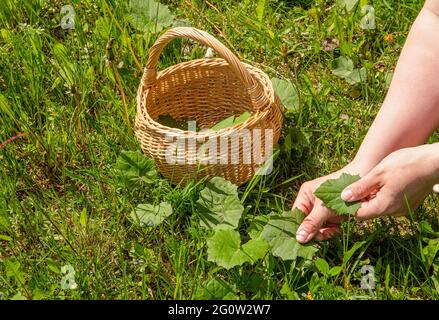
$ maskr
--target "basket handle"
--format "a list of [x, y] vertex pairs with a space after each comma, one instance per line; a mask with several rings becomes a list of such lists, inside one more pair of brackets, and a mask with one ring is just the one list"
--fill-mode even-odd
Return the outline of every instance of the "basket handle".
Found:
[[260, 87], [257, 82], [255, 82], [245, 66], [241, 62], [232, 52], [219, 41], [207, 32], [191, 27], [177, 27], [169, 30], [159, 37], [155, 43], [150, 49], [149, 56], [142, 78], [142, 85], [147, 87], [153, 85], [157, 78], [157, 66], [159, 58], [163, 50], [169, 42], [175, 38], [188, 38], [203, 44], [215, 50], [230, 66], [234, 72], [247, 88], [249, 95], [256, 110], [260, 109], [266, 105], [266, 98], [263, 91]]

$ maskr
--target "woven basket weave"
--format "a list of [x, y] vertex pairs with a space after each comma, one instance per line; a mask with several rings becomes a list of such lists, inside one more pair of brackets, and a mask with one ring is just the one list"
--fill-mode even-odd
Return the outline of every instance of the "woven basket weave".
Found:
[[[265, 147], [266, 132], [272, 131], [272, 146], [277, 144], [283, 121], [281, 102], [273, 90], [270, 79], [260, 70], [242, 62], [220, 42], [204, 31], [187, 27], [179, 27], [168, 31], [160, 37], [152, 47], [137, 94], [137, 112], [135, 124], [135, 133], [145, 154], [154, 160], [159, 170], [164, 177], [177, 184], [204, 177], [221, 176], [237, 185], [241, 185], [250, 180], [261, 165], [261, 159], [265, 160], [268, 156]], [[213, 49], [222, 58], [205, 58], [182, 63], [170, 67], [157, 74], [156, 68], [160, 54], [166, 45], [174, 38], [188, 38], [201, 43]], [[238, 116], [247, 111], [252, 115], [243, 123], [217, 131], [204, 130], [200, 132], [188, 131], [167, 127], [158, 122], [159, 115], [169, 115], [177, 121], [195, 120], [198, 127], [207, 129], [219, 121], [232, 115]], [[255, 129], [261, 129], [261, 142], [255, 140], [250, 143], [230, 143], [234, 137], [247, 134]], [[217, 150], [206, 147], [206, 141], [218, 144]], [[174, 152], [177, 139], [184, 142], [179, 142], [182, 149]], [[253, 154], [250, 161], [243, 158]], [[219, 148], [222, 142], [225, 149]], [[233, 154], [236, 161], [230, 160]]]

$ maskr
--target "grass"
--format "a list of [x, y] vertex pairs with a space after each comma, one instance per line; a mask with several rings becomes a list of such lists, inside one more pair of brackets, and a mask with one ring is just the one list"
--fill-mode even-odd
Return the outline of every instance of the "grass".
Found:
[[[72, 1], [76, 15], [74, 31], [60, 28], [62, 2], [55, 0], [24, 1], [4, 0], [0, 6], [0, 141], [0, 148], [0, 299], [188, 299], [209, 297], [207, 292], [215, 286], [216, 298], [279, 299], [434, 299], [439, 297], [439, 282], [437, 252], [438, 226], [437, 199], [432, 196], [408, 218], [378, 220], [368, 224], [345, 222], [343, 235], [322, 244], [314, 261], [283, 262], [270, 256], [255, 265], [225, 270], [206, 260], [206, 231], [200, 228], [194, 205], [203, 184], [194, 183], [185, 188], [175, 187], [163, 179], [156, 179], [151, 186], [141, 183], [130, 189], [120, 185], [115, 177], [115, 161], [122, 150], [140, 150], [132, 130], [135, 113], [135, 96], [148, 51], [159, 33], [152, 31], [140, 32], [129, 25], [127, 0]], [[375, 6], [377, 28], [373, 30], [362, 30], [360, 9], [348, 12], [335, 6], [335, 1], [313, 1], [267, 0], [263, 11], [256, 1], [163, 0], [178, 19], [212, 33], [245, 61], [262, 69], [271, 77], [292, 80], [299, 94], [301, 104], [297, 110], [286, 114], [284, 133], [293, 143], [281, 142], [274, 172], [239, 189], [241, 199], [249, 217], [289, 209], [302, 182], [328, 173], [343, 166], [352, 158], [385, 96], [387, 78], [394, 67], [408, 31], [422, 4], [414, 1], [360, 1]], [[157, 203], [165, 199], [172, 203], [175, 214], [154, 230], [135, 227], [127, 218], [139, 203]], [[204, 49], [183, 40], [174, 42], [164, 51], [159, 68], [202, 56]], [[367, 79], [355, 86], [332, 74], [331, 65], [338, 56], [345, 56], [368, 71]], [[77, 289], [67, 291], [61, 287], [61, 266], [73, 265]], [[360, 285], [363, 265], [374, 265], [376, 290], [363, 290]], [[339, 48], [326, 52], [321, 46], [327, 37], [338, 38]], [[339, 267], [328, 272], [324, 260], [330, 268]]]

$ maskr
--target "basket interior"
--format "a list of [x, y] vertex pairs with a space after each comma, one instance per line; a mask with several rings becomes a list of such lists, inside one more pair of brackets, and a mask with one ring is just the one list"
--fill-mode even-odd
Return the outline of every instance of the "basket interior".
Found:
[[206, 64], [202, 64], [195, 67], [174, 68], [172, 67], [166, 70], [160, 75], [153, 87], [149, 89], [146, 98], [146, 106], [148, 114], [154, 121], [158, 121], [159, 115], [169, 115], [177, 121], [195, 120], [199, 128], [209, 128], [216, 123], [229, 116], [234, 115], [238, 116], [247, 111], [251, 113], [254, 111], [248, 92], [238, 77], [234, 74], [226, 63], [217, 63], [212, 65]]

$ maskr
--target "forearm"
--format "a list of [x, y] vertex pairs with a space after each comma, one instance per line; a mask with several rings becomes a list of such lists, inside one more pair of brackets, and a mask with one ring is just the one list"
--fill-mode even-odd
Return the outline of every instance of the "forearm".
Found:
[[399, 59], [389, 91], [383, 104], [377, 116], [369, 130], [355, 158], [355, 162], [362, 163], [363, 169], [368, 170], [377, 164], [385, 157], [394, 151], [402, 148], [416, 146], [424, 143], [439, 125], [439, 17], [434, 13], [439, 11], [439, 0], [426, 1], [426, 6], [421, 12], [413, 25]]
[[425, 4], [425, 8], [429, 9], [431, 11], [437, 15], [439, 15], [439, 1], [437, 0], [426, 0]]

